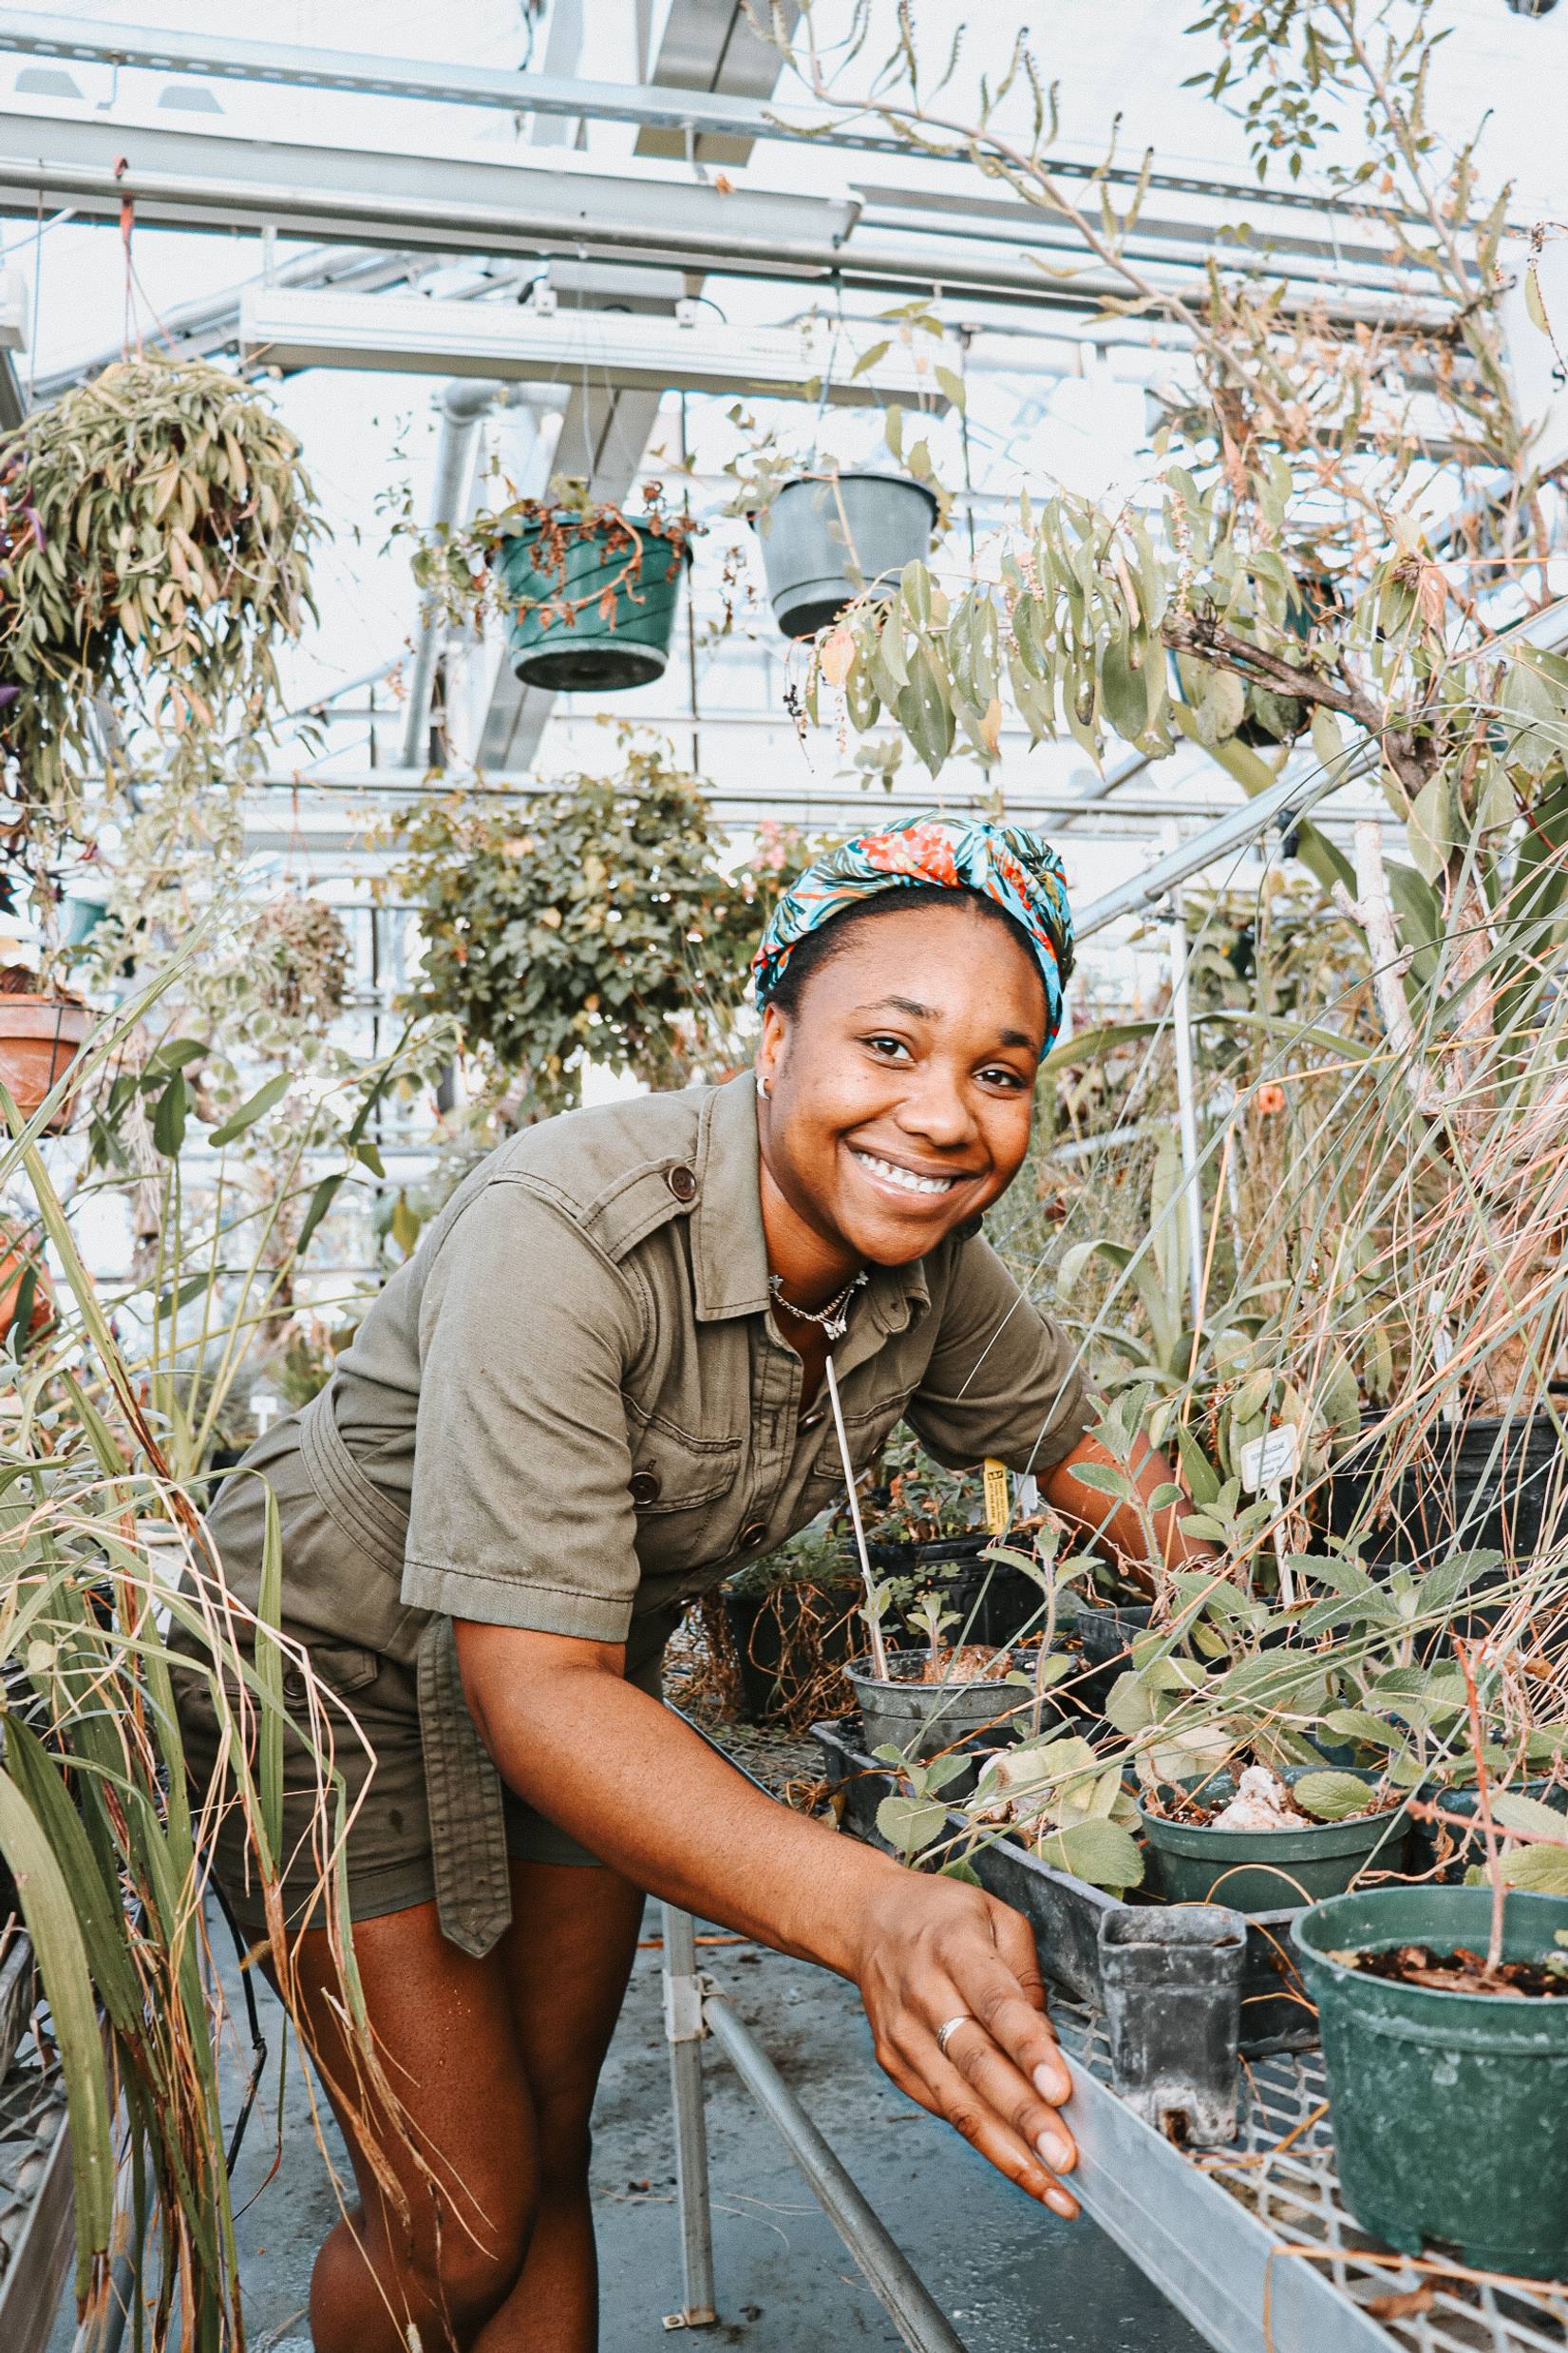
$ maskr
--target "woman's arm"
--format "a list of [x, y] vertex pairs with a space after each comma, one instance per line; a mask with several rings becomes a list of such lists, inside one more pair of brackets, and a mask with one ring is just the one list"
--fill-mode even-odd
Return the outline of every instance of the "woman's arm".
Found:
[[[1159, 1488], [1177, 1484], [1174, 1471], [1165, 1457], [1141, 1438], [1134, 1444], [1129, 1462], [1122, 1463], [1095, 1438], [1085, 1435], [1038, 1483], [1048, 1505], [1097, 1541], [1110, 1545], [1125, 1571], [1150, 1594], [1155, 1590], [1154, 1561], [1162, 1561], [1169, 1568], [1214, 1564], [1219, 1559], [1212, 1544], [1185, 1533], [1183, 1520], [1190, 1507], [1184, 1503], [1156, 1510], [1149, 1500]], [[1137, 1500], [1113, 1498], [1076, 1476], [1084, 1465], [1105, 1466], [1124, 1471], [1137, 1490]]]
[[[912, 1871], [765, 1796], [704, 1743], [680, 1718], [623, 1679], [620, 1646], [485, 1623], [457, 1622], [456, 1641], [466, 1697], [482, 1736], [506, 1784], [634, 1883], [670, 1902], [841, 1974], [858, 1986], [873, 2029], [878, 2061], [901, 2090], [948, 2121], [1017, 2185], [1066, 2217], [1079, 2210], [1055, 2176], [1076, 2161], [1071, 2140], [1056, 2111], [1070, 2096], [1070, 2078], [1047, 2021], [1032, 1932], [1020, 1916], [974, 1887]], [[935, 2028], [962, 2013], [977, 2021], [952, 2037], [947, 2059], [936, 2050]]]

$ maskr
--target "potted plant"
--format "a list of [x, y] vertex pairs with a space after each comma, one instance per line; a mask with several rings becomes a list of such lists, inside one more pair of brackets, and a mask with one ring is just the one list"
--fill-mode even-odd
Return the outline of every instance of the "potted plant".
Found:
[[1401, 1794], [1347, 1771], [1295, 1766], [1281, 1771], [1254, 1765], [1195, 1782], [1160, 1784], [1138, 1801], [1139, 1820], [1159, 1892], [1172, 1903], [1216, 1903], [1245, 1913], [1274, 1910], [1342, 1892], [1370, 1869], [1397, 1869], [1403, 1865], [1406, 1824]]
[[[61, 989], [40, 988], [40, 976], [27, 966], [12, 964], [0, 970], [0, 1078], [23, 1120], [30, 1120], [66, 1075], [93, 1027], [97, 1016], [77, 997]], [[47, 1132], [59, 1133], [69, 1126], [77, 1107], [69, 1096], [59, 1105], [47, 1123]]]
[[64, 1074], [92, 1018], [63, 984], [70, 941], [61, 938], [63, 882], [95, 847], [98, 799], [112, 800], [132, 772], [156, 768], [166, 803], [208, 790], [231, 725], [242, 746], [255, 741], [275, 686], [274, 650], [309, 615], [310, 492], [295, 440], [255, 389], [205, 362], [122, 361], [30, 415], [0, 442], [0, 654], [9, 682], [0, 714], [0, 757], [7, 774], [0, 812], [9, 903], [24, 887], [42, 937], [38, 972], [0, 982], [0, 1075], [14, 1079], [13, 1099], [33, 1110]]
[[728, 1636], [734, 1649], [740, 1705], [751, 1721], [801, 1725], [840, 1713], [851, 1704], [841, 1676], [855, 1645], [855, 1601], [860, 1584], [841, 1537], [831, 1522], [813, 1524], [766, 1559], [746, 1566], [725, 1583], [722, 1599]]
[[[782, 450], [772, 430], [751, 437], [746, 449], [727, 465], [738, 485], [725, 512], [744, 517], [758, 535], [771, 606], [781, 632], [795, 639], [813, 639], [860, 598], [885, 601], [896, 590], [909, 564], [923, 562], [947, 526], [953, 499], [938, 480], [926, 437], [908, 441], [908, 419], [900, 406], [885, 411], [883, 438], [893, 467], [845, 466], [824, 450], [803, 454]], [[925, 344], [940, 345], [944, 329], [922, 302], [899, 306], [886, 315], [931, 377], [930, 406], [940, 399], [963, 406], [962, 378], [935, 359]], [[884, 339], [857, 365], [870, 365], [888, 348]], [[739, 408], [730, 411], [732, 422], [747, 423]]]
[[690, 562], [692, 541], [703, 526], [664, 505], [662, 484], [650, 480], [637, 511], [592, 499], [586, 481], [562, 475], [554, 478], [544, 498], [516, 498], [499, 508], [483, 508], [461, 529], [443, 524], [434, 533], [414, 524], [406, 510], [393, 524], [394, 534], [413, 539], [412, 569], [430, 612], [472, 627], [490, 613], [506, 625], [513, 669], [523, 683], [546, 692], [617, 692], [652, 683], [666, 668], [682, 575]]
[[702, 781], [677, 766], [665, 740], [628, 730], [618, 776], [573, 776], [520, 811], [492, 812], [473, 794], [428, 802], [394, 821], [403, 861], [389, 883], [419, 908], [425, 952], [409, 1007], [451, 1017], [469, 1051], [482, 1051], [517, 1088], [516, 1114], [561, 1109], [576, 1100], [586, 1060], [664, 1085], [729, 1046], [727, 1019], [782, 877], [765, 863], [734, 877], [721, 865], [722, 840]]

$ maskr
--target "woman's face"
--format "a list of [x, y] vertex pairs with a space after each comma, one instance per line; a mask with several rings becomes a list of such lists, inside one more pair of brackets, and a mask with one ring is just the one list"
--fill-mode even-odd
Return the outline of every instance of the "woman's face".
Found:
[[998, 1198], [1018, 1170], [1029, 1145], [1035, 1076], [1044, 1047], [1045, 997], [1041, 976], [1026, 945], [993, 920], [960, 902], [884, 914], [855, 926], [842, 948], [807, 977], [795, 1015], [766, 1008], [756, 1066], [768, 1090], [760, 1109], [764, 1164], [789, 1206], [827, 1245], [866, 1262], [896, 1266], [912, 1262]]

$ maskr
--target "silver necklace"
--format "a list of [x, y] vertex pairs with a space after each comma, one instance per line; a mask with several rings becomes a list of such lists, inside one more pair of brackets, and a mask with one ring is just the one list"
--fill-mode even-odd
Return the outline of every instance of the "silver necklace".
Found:
[[769, 1276], [769, 1289], [774, 1300], [791, 1318], [819, 1325], [832, 1341], [841, 1338], [847, 1330], [848, 1313], [854, 1295], [868, 1280], [866, 1272], [861, 1269], [822, 1311], [813, 1311], [797, 1306], [784, 1297], [782, 1277], [775, 1273]]

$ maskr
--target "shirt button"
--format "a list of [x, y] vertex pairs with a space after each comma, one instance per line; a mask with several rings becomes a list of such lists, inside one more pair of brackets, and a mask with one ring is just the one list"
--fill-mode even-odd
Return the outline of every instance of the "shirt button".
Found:
[[630, 1483], [630, 1490], [633, 1503], [640, 1506], [650, 1505], [656, 1500], [660, 1492], [660, 1481], [656, 1473], [648, 1469], [634, 1472]]
[[822, 1412], [817, 1411], [806, 1416], [803, 1419], [800, 1426], [804, 1431], [812, 1431], [821, 1426], [824, 1418]]
[[283, 1695], [288, 1701], [298, 1703], [306, 1698], [306, 1683], [304, 1675], [297, 1669], [290, 1668], [283, 1675], [281, 1687]]
[[689, 1166], [677, 1165], [667, 1172], [666, 1182], [671, 1191], [677, 1201], [686, 1204], [693, 1201], [698, 1188], [695, 1173]]
[[741, 1549], [749, 1549], [761, 1543], [766, 1534], [766, 1521], [758, 1520], [748, 1525], [742, 1532], [740, 1539]]

